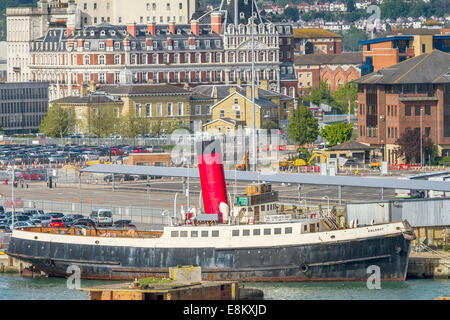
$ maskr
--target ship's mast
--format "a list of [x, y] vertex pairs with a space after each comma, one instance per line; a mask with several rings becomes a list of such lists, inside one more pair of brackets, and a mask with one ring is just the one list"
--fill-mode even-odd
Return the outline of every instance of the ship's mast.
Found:
[[255, 80], [254, 59], [254, 0], [252, 0], [251, 21], [251, 45], [252, 51], [251, 49], [252, 54], [251, 69], [252, 93], [252, 97], [253, 119], [253, 127], [252, 138], [253, 142], [252, 146], [253, 150], [253, 155], [254, 171], [258, 170], [257, 169], [257, 159], [256, 136], [256, 126], [255, 121], [256, 123], [255, 106], [255, 96], [254, 92], [255, 92], [254, 84]]

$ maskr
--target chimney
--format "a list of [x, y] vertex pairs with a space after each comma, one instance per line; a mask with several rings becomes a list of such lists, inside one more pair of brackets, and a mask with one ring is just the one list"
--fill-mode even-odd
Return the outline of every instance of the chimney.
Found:
[[262, 79], [264, 80], [260, 80], [260, 85], [261, 89], [268, 90], [269, 90], [269, 83], [267, 79]]
[[89, 91], [92, 93], [96, 91], [96, 83], [93, 81], [92, 80], [89, 84]]
[[169, 31], [172, 35], [175, 34], [175, 22], [173, 21], [171, 22], [169, 22]]
[[73, 34], [75, 30], [75, 26], [71, 25], [67, 25], [66, 29], [67, 37], [69, 37]]
[[198, 20], [191, 20], [191, 31], [194, 35], [198, 36], [200, 32], [199, 28], [199, 24]]
[[213, 97], [216, 101], [218, 98], [218, 90], [217, 86], [213, 86]]
[[127, 32], [134, 37], [136, 37], [136, 23], [129, 23], [131, 24], [127, 24]]
[[237, 86], [242, 87], [242, 79], [239, 77], [237, 81]]
[[87, 95], [87, 87], [85, 83], [82, 83], [80, 86], [80, 97], [83, 97]]
[[211, 13], [211, 29], [217, 34], [221, 34], [222, 26], [222, 16], [220, 12], [215, 12]]
[[147, 28], [150, 34], [152, 35], [156, 35], [156, 25], [153, 21], [151, 24], [150, 22], [147, 26]]
[[[249, 84], [246, 88], [246, 97], [251, 100], [252, 98], [252, 86], [250, 85]], [[254, 92], [255, 100], [259, 98], [259, 91], [257, 86], [254, 87]]]

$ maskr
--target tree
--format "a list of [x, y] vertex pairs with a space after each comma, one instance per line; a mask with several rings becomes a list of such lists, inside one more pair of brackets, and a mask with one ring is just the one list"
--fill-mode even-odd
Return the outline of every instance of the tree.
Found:
[[352, 133], [353, 129], [352, 124], [347, 124], [343, 122], [339, 122], [339, 123], [328, 125], [324, 127], [324, 128], [320, 130], [320, 136], [324, 137], [329, 143], [330, 147], [350, 140]]
[[307, 143], [313, 143], [317, 138], [319, 133], [318, 122], [310, 110], [309, 107], [301, 105], [295, 112], [293, 117], [290, 121], [288, 128], [289, 137], [293, 140], [300, 145]]
[[313, 103], [317, 105], [321, 103], [321, 102], [325, 103], [329, 103], [332, 99], [330, 93], [330, 89], [328, 83], [324, 82], [325, 81], [320, 81], [319, 86], [319, 88], [313, 89], [309, 97], [309, 100]]
[[294, 22], [297, 22], [299, 19], [299, 12], [297, 8], [295, 7], [289, 7], [284, 10], [284, 16], [288, 19]]
[[368, 39], [366, 32], [357, 28], [352, 26], [352, 27], [348, 29], [348, 30], [341, 33], [343, 37], [342, 38], [342, 47], [343, 51], [361, 51], [363, 46], [359, 44], [359, 41], [364, 41]]
[[339, 87], [332, 95], [332, 106], [340, 111], [345, 114], [348, 113], [348, 103], [350, 100], [350, 113], [354, 115], [354, 111], [357, 106], [357, 99], [358, 85], [354, 83], [345, 83], [345, 85]]
[[[405, 157], [405, 163], [420, 163], [420, 130], [408, 130], [401, 134], [399, 138], [396, 142], [399, 146], [396, 150], [397, 157]], [[423, 159], [423, 163], [425, 163], [425, 159], [429, 157], [433, 159], [436, 154], [436, 149], [431, 139], [428, 137], [422, 136], [422, 151], [424, 155]]]
[[269, 120], [268, 119], [263, 121], [261, 128], [266, 130], [279, 129], [279, 127], [278, 125], [275, 121]]
[[89, 134], [94, 134], [98, 137], [107, 137], [116, 132], [118, 119], [115, 115], [113, 110], [113, 106], [101, 106], [96, 108], [92, 108], [89, 110], [88, 121], [88, 128]]
[[73, 112], [63, 109], [59, 104], [53, 103], [48, 110], [47, 114], [43, 119], [40, 125], [40, 132], [47, 136], [54, 137], [60, 137], [61, 139], [69, 133], [73, 128], [75, 122], [74, 119]]

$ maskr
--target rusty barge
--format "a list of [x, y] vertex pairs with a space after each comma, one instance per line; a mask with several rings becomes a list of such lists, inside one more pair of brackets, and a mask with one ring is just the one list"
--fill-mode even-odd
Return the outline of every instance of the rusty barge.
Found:
[[163, 231], [125, 231], [105, 229], [51, 228], [21, 228], [13, 230], [7, 254], [31, 264], [33, 269], [54, 276], [66, 277], [71, 275], [74, 265], [79, 267], [82, 279], [104, 279], [131, 280], [142, 277], [167, 277], [170, 267], [181, 265], [196, 265], [201, 267], [203, 280], [274, 281], [367, 281], [371, 265], [379, 267], [381, 280], [389, 281], [406, 279], [411, 240], [415, 238], [412, 229], [406, 221], [341, 229], [325, 217], [310, 217], [306, 219], [271, 219], [274, 215], [276, 195], [269, 187], [254, 186], [247, 198], [242, 197], [230, 208], [228, 201], [219, 144], [215, 141], [203, 141], [199, 146], [198, 160], [203, 194], [204, 213], [188, 212], [181, 217], [178, 224], [164, 227]]

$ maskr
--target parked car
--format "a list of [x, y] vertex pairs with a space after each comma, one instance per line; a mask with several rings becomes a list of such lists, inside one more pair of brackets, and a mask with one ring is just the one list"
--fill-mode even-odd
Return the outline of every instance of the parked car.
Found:
[[48, 226], [50, 222], [53, 217], [49, 215], [40, 215], [33, 218], [38, 219], [42, 222], [41, 223], [42, 227], [46, 227]]
[[80, 219], [86, 218], [86, 216], [79, 214], [68, 214], [66, 215], [65, 216], [65, 217], [73, 220], [74, 221]]
[[132, 221], [130, 220], [118, 220], [113, 223], [114, 227], [123, 228], [129, 228], [136, 229], [136, 226], [130, 222]]
[[[114, 177], [114, 181], [119, 181], [123, 179], [125, 181], [133, 181], [135, 177], [133, 175], [119, 174], [115, 174]], [[111, 182], [113, 180], [113, 176], [112, 175], [108, 175], [104, 177], [104, 180], [105, 182], [109, 180]]]
[[0, 226], [0, 232], [2, 233], [6, 233], [11, 232], [10, 226], [2, 224]]
[[49, 227], [64, 227], [64, 223], [62, 219], [58, 218], [55, 218], [50, 220]]
[[34, 225], [36, 227], [42, 227], [43, 225], [41, 220], [39, 219], [32, 219], [28, 222]]
[[64, 217], [64, 214], [63, 213], [55, 212], [50, 212], [45, 215], [47, 215], [51, 216], [53, 218], [60, 218]]
[[43, 210], [30, 209], [26, 209], [23, 211], [23, 215], [26, 215], [31, 217], [37, 215], [44, 214]]
[[79, 227], [77, 226], [95, 227], [96, 227], [96, 222], [94, 220], [87, 218], [84, 218], [76, 220], [71, 224], [71, 228], [73, 226]]
[[30, 170], [26, 171], [20, 172], [19, 177], [19, 179], [24, 180], [36, 180], [41, 181], [46, 180], [46, 175], [44, 172], [40, 171], [33, 170]]
[[65, 228], [66, 227], [70, 227], [74, 221], [75, 220], [69, 217], [66, 216], [62, 218], [62, 220]]
[[3, 206], [0, 206], [0, 215], [3, 215], [5, 211]]
[[113, 224], [112, 211], [109, 209], [100, 209], [92, 211], [90, 218], [95, 221], [96, 221], [97, 225], [102, 226], [112, 226]]
[[20, 221], [15, 223], [14, 223], [13, 227], [15, 228], [20, 227], [33, 227], [34, 225], [28, 222], [24, 221]]

